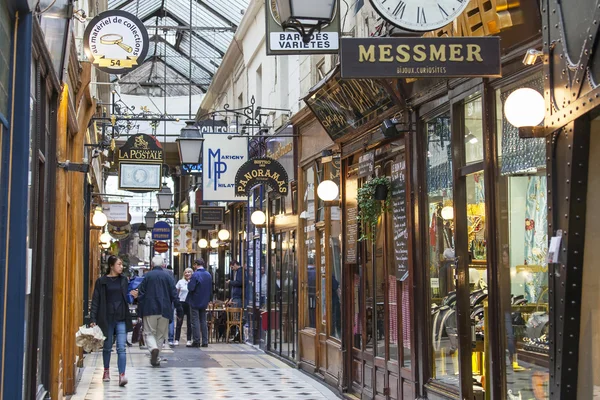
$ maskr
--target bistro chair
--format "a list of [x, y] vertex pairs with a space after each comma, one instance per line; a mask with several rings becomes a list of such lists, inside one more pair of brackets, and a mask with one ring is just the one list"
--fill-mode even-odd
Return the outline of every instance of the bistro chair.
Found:
[[227, 317], [226, 338], [226, 342], [229, 343], [230, 331], [233, 326], [235, 326], [239, 329], [240, 341], [241, 343], [242, 339], [242, 331], [243, 309], [241, 308], [227, 307], [226, 312]]
[[209, 343], [213, 343], [213, 331], [215, 323], [214, 307], [215, 309], [214, 303], [210, 303], [206, 311], [207, 313], [207, 321], [208, 339]]

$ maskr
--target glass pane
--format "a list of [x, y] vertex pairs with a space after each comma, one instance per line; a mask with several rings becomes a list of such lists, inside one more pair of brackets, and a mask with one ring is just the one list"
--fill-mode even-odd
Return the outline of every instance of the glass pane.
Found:
[[[366, 336], [365, 351], [373, 354], [374, 342], [374, 327], [376, 323], [375, 316], [376, 306], [373, 291], [374, 280], [373, 273], [373, 244], [370, 239], [362, 242], [365, 250], [365, 265], [364, 269], [365, 277], [364, 296], [365, 300], [365, 310], [364, 314], [366, 317]], [[367, 227], [367, 236], [370, 236], [370, 227]]]
[[464, 104], [464, 115], [465, 119], [464, 134], [465, 134], [464, 141], [466, 164], [476, 163], [483, 160], [483, 133], [482, 110], [482, 100], [478, 93], [469, 97]]
[[317, 276], [316, 265], [316, 249], [315, 226], [314, 190], [315, 174], [314, 168], [310, 167], [305, 172], [305, 185], [304, 202], [305, 209], [300, 213], [300, 218], [304, 220], [304, 237], [307, 261], [307, 275], [306, 279], [307, 285], [307, 313], [305, 320], [306, 327], [316, 328], [316, 288], [317, 290], [316, 281]]
[[[342, 289], [341, 285], [342, 279], [342, 254], [341, 250], [342, 230], [340, 214], [340, 208], [336, 206], [331, 206], [331, 226], [329, 242], [330, 254], [331, 293], [330, 312], [331, 320], [330, 331], [330, 336], [341, 339], [341, 309]], [[331, 172], [330, 179], [334, 181], [339, 187], [340, 183], [340, 177], [339, 160], [334, 160], [331, 164]], [[340, 200], [338, 195], [336, 201]]]
[[[486, 259], [485, 210], [484, 177], [482, 171], [466, 177], [467, 218], [469, 265], [468, 273], [469, 277], [470, 301], [470, 315], [472, 331], [472, 351], [471, 355], [473, 376], [473, 389], [475, 393], [483, 393], [485, 381], [484, 377], [486, 372], [484, 366], [487, 349], [485, 340], [486, 336], [486, 322], [488, 314], [487, 265]], [[468, 356], [463, 354], [463, 359]]]
[[385, 307], [387, 272], [386, 264], [384, 256], [385, 238], [384, 219], [380, 218], [377, 229], [376, 238], [376, 244], [375, 269], [374, 273], [375, 285], [375, 327], [376, 355], [383, 358], [386, 358], [385, 349], [386, 340], [385, 319]]
[[318, 230], [319, 250], [319, 265], [318, 269], [320, 278], [320, 305], [322, 325], [323, 327], [322, 332], [326, 332], [327, 318], [327, 299], [330, 295], [327, 289], [326, 261], [325, 244], [325, 235], [323, 230]]
[[429, 232], [427, 243], [427, 250], [430, 280], [430, 291], [432, 310], [432, 352], [434, 360], [433, 377], [455, 387], [459, 385], [458, 344], [456, 315], [455, 310], [456, 295], [454, 262], [455, 254], [453, 235], [453, 199], [450, 113], [444, 113], [426, 123], [427, 131], [427, 162], [428, 220]]
[[[507, 392], [519, 395], [524, 399], [549, 399], [548, 287], [547, 189], [545, 162], [545, 139], [520, 139], [517, 131], [503, 116], [503, 103], [512, 91], [503, 92], [497, 91], [497, 108], [498, 140], [500, 172], [496, 182], [501, 219], [500, 219], [498, 244], [500, 250], [497, 261], [504, 273], [500, 273], [500, 292], [503, 328], [505, 337]], [[518, 87], [530, 87], [543, 93], [543, 78], [540, 76], [524, 82]]]

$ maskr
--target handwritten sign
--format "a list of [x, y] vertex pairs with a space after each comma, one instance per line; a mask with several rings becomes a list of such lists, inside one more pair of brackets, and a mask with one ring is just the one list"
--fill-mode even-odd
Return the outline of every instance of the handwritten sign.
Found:
[[358, 238], [358, 209], [356, 200], [358, 185], [356, 174], [347, 178], [346, 183], [346, 205], [345, 209], [346, 217], [346, 225], [345, 262], [348, 264], [355, 264], [359, 261], [357, 260]]
[[374, 152], [369, 152], [364, 154], [359, 157], [358, 173], [358, 177], [361, 178], [365, 177], [369, 177], [373, 174], [374, 170]]
[[403, 159], [402, 161], [392, 164], [392, 175], [391, 179], [392, 191], [391, 195], [392, 199], [394, 242], [394, 258], [396, 266], [396, 274], [397, 280], [402, 281], [406, 280], [409, 276], [408, 259], [408, 231], [406, 215], [406, 183], [405, 178], [406, 164]]

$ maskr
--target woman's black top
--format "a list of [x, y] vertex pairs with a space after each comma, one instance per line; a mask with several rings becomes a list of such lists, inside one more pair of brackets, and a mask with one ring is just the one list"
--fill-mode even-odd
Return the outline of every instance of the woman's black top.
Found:
[[107, 292], [107, 310], [108, 318], [114, 321], [123, 321], [126, 317], [125, 306], [123, 299], [120, 276], [115, 277], [108, 277], [106, 288]]

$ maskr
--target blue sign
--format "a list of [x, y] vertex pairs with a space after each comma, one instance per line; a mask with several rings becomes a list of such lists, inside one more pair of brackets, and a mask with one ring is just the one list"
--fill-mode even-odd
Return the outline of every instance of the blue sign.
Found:
[[201, 174], [202, 172], [202, 164], [183, 164], [182, 163], [181, 168], [182, 175], [190, 175]]
[[162, 241], [171, 240], [171, 227], [167, 222], [163, 221], [158, 221], [160, 222], [156, 222], [152, 230], [152, 239]]

